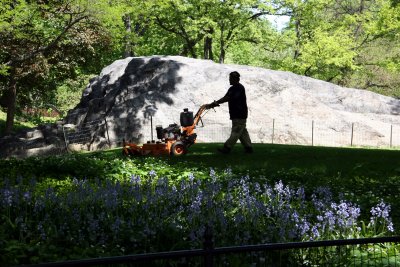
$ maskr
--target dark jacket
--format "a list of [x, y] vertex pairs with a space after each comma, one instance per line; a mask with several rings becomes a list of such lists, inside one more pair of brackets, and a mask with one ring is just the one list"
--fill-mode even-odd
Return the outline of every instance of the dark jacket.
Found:
[[248, 109], [247, 105], [245, 89], [243, 85], [239, 83], [232, 85], [228, 90], [224, 98], [227, 97], [228, 99], [228, 104], [230, 116], [230, 119], [247, 119], [248, 115]]

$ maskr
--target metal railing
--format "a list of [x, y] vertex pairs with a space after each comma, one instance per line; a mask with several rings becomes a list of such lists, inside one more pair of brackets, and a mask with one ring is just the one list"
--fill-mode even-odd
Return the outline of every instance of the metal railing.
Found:
[[29, 265], [33, 267], [80, 266], [117, 266], [121, 265], [126, 266], [203, 266], [207, 267], [222, 266], [400, 266], [400, 236], [390, 237], [370, 238], [338, 240], [280, 243], [224, 247], [213, 248], [212, 234], [210, 230], [205, 230], [203, 249], [186, 250], [130, 255], [77, 260]]

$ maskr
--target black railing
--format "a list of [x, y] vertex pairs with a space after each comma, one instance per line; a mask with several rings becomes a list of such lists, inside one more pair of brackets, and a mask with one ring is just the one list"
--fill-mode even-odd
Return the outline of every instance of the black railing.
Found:
[[206, 231], [205, 236], [204, 249], [199, 249], [175, 251], [97, 258], [46, 263], [28, 266], [33, 267], [80, 266], [122, 266], [204, 266], [208, 267], [217, 266], [400, 266], [400, 236], [390, 237], [335, 240], [265, 244], [214, 248], [211, 233]]

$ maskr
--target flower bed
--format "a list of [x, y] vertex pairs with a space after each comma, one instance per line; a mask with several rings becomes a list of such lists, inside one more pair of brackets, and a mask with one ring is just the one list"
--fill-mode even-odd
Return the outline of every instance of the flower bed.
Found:
[[[304, 188], [287, 186], [281, 181], [272, 184], [256, 182], [263, 179], [255, 179], [249, 176], [236, 176], [229, 168], [218, 173], [213, 169], [209, 169], [203, 178], [190, 173], [179, 174], [179, 179], [168, 179], [168, 171], [160, 169], [140, 174], [126, 174], [118, 178], [94, 179], [84, 179], [68, 178], [62, 180], [38, 181], [32, 178], [22, 178], [3, 181], [0, 191], [0, 209], [2, 218], [0, 226], [0, 249], [1, 265], [9, 265], [104, 256], [196, 248], [201, 248], [206, 224], [212, 226], [215, 246], [226, 246], [248, 244], [368, 237], [389, 234], [395, 230], [389, 215], [391, 206], [381, 201], [370, 207], [370, 217], [368, 221], [360, 217], [361, 211], [357, 204], [347, 200], [342, 196], [334, 196], [328, 187], [318, 187], [310, 194], [306, 194]], [[288, 260], [298, 259], [293, 254]]]

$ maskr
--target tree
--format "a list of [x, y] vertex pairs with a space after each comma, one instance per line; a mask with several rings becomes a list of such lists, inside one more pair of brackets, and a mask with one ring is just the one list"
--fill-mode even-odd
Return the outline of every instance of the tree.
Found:
[[149, 13], [155, 25], [179, 38], [180, 43], [182, 44], [182, 48], [180, 54], [187, 57], [189, 55], [194, 58], [198, 58], [198, 44], [205, 36], [211, 32], [208, 18], [207, 17], [207, 13], [209, 9], [210, 0], [203, 1], [199, 0], [181, 0], [159, 1], [152, 0], [148, 2], [147, 10], [152, 10]]
[[286, 69], [300, 74], [338, 83], [346, 86], [348, 80], [353, 74], [364, 70], [366, 66], [360, 61], [365, 50], [374, 40], [385, 38], [399, 33], [399, 13], [388, 0], [361, 1], [357, 2], [337, 0], [333, 1], [319, 0], [309, 0], [305, 1], [293, 0], [277, 1], [274, 5], [291, 16], [290, 31], [294, 32], [296, 42], [292, 49], [293, 53], [293, 59], [286, 58], [281, 61], [287, 62]]
[[[83, 50], [83, 44], [90, 49], [92, 38], [97, 39], [99, 35], [95, 18], [94, 4], [87, 2], [83, 4], [79, 1], [70, 0], [56, 1], [34, 1], [0, 0], [0, 45], [1, 49], [0, 53], [2, 82], [2, 93], [3, 103], [7, 109], [7, 116], [5, 134], [11, 133], [13, 126], [18, 93], [23, 93], [22, 88], [29, 89], [26, 82], [30, 85], [34, 82], [45, 81], [47, 75], [58, 75], [61, 69], [71, 69], [61, 63], [68, 64], [69, 56]], [[58, 71], [54, 72], [51, 68], [59, 59], [58, 64]], [[95, 34], [92, 37], [88, 31]]]

